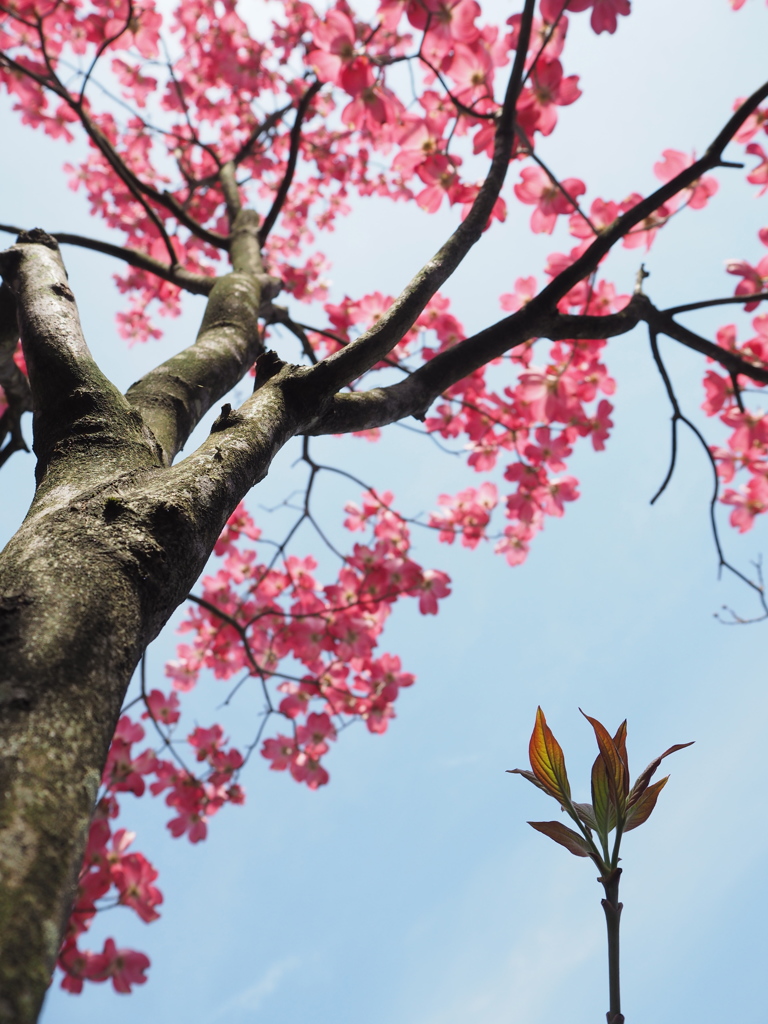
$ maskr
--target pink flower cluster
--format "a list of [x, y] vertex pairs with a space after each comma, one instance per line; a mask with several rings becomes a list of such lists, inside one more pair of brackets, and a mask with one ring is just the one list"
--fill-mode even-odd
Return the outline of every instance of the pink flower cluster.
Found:
[[[337, 736], [334, 720], [360, 718], [371, 732], [385, 732], [400, 689], [413, 684], [413, 675], [403, 672], [398, 657], [376, 652], [380, 634], [395, 602], [404, 596], [417, 597], [421, 614], [436, 614], [439, 600], [450, 593], [448, 576], [437, 570], [425, 570], [409, 557], [410, 537], [408, 525], [392, 508], [392, 494], [364, 495], [362, 506], [347, 504], [346, 529], [369, 532], [369, 543], [355, 543], [335, 581], [322, 587], [314, 574], [318, 563], [310, 557], [287, 556], [282, 570], [259, 561], [255, 549], [238, 546], [239, 535], [258, 537], [258, 532], [242, 507], [235, 512], [216, 549], [225, 562], [218, 572], [203, 579], [203, 604], [192, 608], [180, 629], [194, 634], [192, 643], [179, 646], [178, 658], [166, 667], [177, 691], [190, 690], [203, 667], [212, 670], [217, 678], [228, 679], [240, 671], [275, 684], [282, 698], [266, 709], [290, 724], [290, 736], [283, 732], [265, 740], [260, 751], [274, 771], [288, 769], [295, 779], [315, 789], [329, 780], [321, 760]], [[303, 674], [286, 674], [281, 665], [288, 658], [303, 669]], [[194, 733], [188, 741], [195, 746], [199, 741]]]
[[[738, 489], [727, 487], [721, 497], [721, 502], [732, 507], [730, 523], [742, 533], [751, 529], [757, 516], [768, 512], [768, 416], [762, 411], [739, 407], [731, 378], [720, 371], [707, 370], [704, 380], [706, 398], [702, 407], [708, 416], [717, 416], [730, 432], [724, 446], [712, 446], [711, 451], [716, 461], [720, 478], [725, 483], [731, 483], [738, 477], [744, 480]], [[752, 324], [755, 334], [744, 342], [737, 342], [736, 326], [730, 323], [717, 332], [718, 345], [765, 369], [768, 364], [768, 314], [753, 317]], [[736, 379], [739, 387], [762, 388], [764, 384], [740, 376]]]
[[122, 905], [129, 907], [145, 922], [151, 922], [159, 916], [156, 908], [164, 899], [153, 883], [159, 874], [141, 853], [127, 851], [136, 834], [121, 828], [113, 833], [110, 822], [120, 812], [116, 792], [131, 792], [140, 796], [145, 790], [144, 775], [154, 771], [156, 764], [155, 752], [148, 748], [134, 758], [131, 746], [145, 737], [142, 727], [123, 715], [119, 721], [102, 782], [103, 789], [91, 824], [85, 856], [79, 879], [76, 899], [57, 964], [64, 974], [62, 988], [79, 994], [85, 981], [100, 982], [111, 980], [116, 992], [129, 993], [133, 984], [144, 984], [150, 961], [144, 954], [130, 949], [118, 949], [113, 939], [107, 939], [101, 954], [82, 949], [80, 943], [98, 911], [109, 906]]
[[[39, 77], [37, 81], [2, 67], [0, 79], [25, 123], [70, 141], [79, 118], [77, 84], [70, 95], [53, 76], [69, 82], [69, 67], [85, 63], [98, 50], [109, 63], [120, 103], [112, 105], [95, 93], [83, 109], [92, 146], [82, 163], [69, 167], [71, 188], [86, 190], [93, 212], [122, 234], [124, 245], [197, 274], [213, 274], [223, 255], [210, 238], [228, 232], [223, 193], [205, 183], [215, 181], [217, 166], [236, 156], [252, 202], [266, 214], [288, 171], [294, 113], [312, 82], [302, 71], [308, 67], [323, 86], [306, 109], [298, 155], [303, 172], [295, 177], [267, 246], [270, 270], [297, 299], [311, 301], [325, 296], [326, 257], [313, 248], [316, 229], [331, 230], [337, 217], [349, 212], [348, 192], [413, 200], [427, 212], [436, 212], [445, 201], [467, 213], [480, 187], [462, 174], [461, 142], [469, 154], [492, 153], [495, 129], [491, 116], [499, 110], [497, 71], [508, 65], [519, 43], [520, 15], [512, 15], [504, 26], [484, 24], [477, 0], [381, 0], [370, 18], [361, 17], [343, 0], [321, 13], [305, 0], [285, 0], [268, 39], [255, 37], [231, 0], [221, 0], [214, 19], [205, 0], [185, 0], [167, 13], [148, 0], [64, 0], [40, 11], [36, 0], [20, 0], [7, 12], [0, 30], [0, 46], [16, 61]], [[563, 0], [542, 0], [532, 36], [516, 120], [529, 139], [554, 131], [558, 108], [572, 104], [580, 95], [577, 76], [565, 74], [561, 60], [568, 27]], [[118, 316], [119, 332], [131, 343], [161, 336], [153, 315], [178, 316], [180, 289], [137, 268], [115, 276], [129, 304]], [[615, 32], [618, 16], [629, 14], [629, 0], [569, 0], [568, 15], [589, 10], [594, 32]], [[391, 68], [407, 59], [415, 69], [416, 105], [397, 94]], [[116, 174], [111, 149], [146, 187], [142, 203], [134, 183]], [[261, 133], [256, 109], [284, 111]], [[156, 59], [162, 42], [173, 52], [173, 75]], [[203, 234], [177, 222], [180, 208], [203, 227]], [[565, 211], [565, 199], [552, 197], [547, 218]], [[491, 217], [504, 220], [507, 202], [500, 196]], [[147, 123], [163, 124], [163, 132], [148, 133]], [[539, 182], [523, 179], [527, 196]]]
[[[182, 712], [179, 695], [194, 687], [203, 668], [225, 681], [243, 670], [271, 690], [262, 726], [275, 716], [284, 723], [275, 736], [264, 739], [260, 752], [274, 770], [288, 770], [293, 778], [313, 789], [329, 781], [324, 761], [340, 725], [359, 718], [371, 733], [384, 733], [393, 716], [400, 689], [414, 684], [414, 676], [402, 670], [399, 657], [377, 651], [379, 637], [395, 602], [405, 595], [417, 598], [421, 614], [436, 614], [439, 601], [450, 593], [448, 576], [438, 570], [425, 570], [410, 558], [410, 534], [406, 522], [393, 509], [391, 493], [364, 493], [361, 505], [347, 504], [346, 529], [367, 534], [367, 542], [355, 543], [335, 581], [322, 587], [315, 576], [316, 560], [287, 555], [281, 569], [260, 562], [252, 543], [262, 534], [241, 504], [230, 517], [214, 550], [224, 565], [203, 581], [203, 605], [192, 606], [180, 630], [194, 634], [192, 644], [180, 644], [177, 658], [166, 666], [174, 687], [168, 694], [156, 689], [143, 696], [143, 719], [150, 720], [158, 738], [158, 748], [141, 747], [146, 729], [125, 713], [119, 721], [103, 773], [102, 793], [91, 828], [76, 901], [58, 964], [64, 974], [62, 986], [70, 992], [81, 992], [84, 981], [111, 981], [120, 993], [145, 981], [149, 960], [144, 954], [119, 947], [109, 938], [100, 954], [81, 949], [81, 940], [98, 910], [117, 905], [129, 906], [145, 923], [157, 919], [162, 896], [154, 884], [158, 873], [141, 853], [128, 851], [135, 834], [121, 828], [113, 833], [111, 822], [119, 813], [118, 793], [163, 795], [172, 814], [167, 827], [175, 838], [186, 835], [193, 844], [206, 838], [209, 820], [226, 803], [239, 804], [245, 800], [238, 778], [245, 759], [238, 749], [228, 745], [222, 725], [197, 726], [186, 734], [186, 746], [198, 768], [194, 771], [181, 759], [175, 734]], [[433, 324], [447, 315], [438, 302], [429, 315]], [[292, 665], [299, 665], [302, 675], [290, 675]]]
[[[217, 724], [208, 729], [197, 727], [187, 737], [187, 742], [207, 769], [201, 777], [161, 757], [149, 746], [136, 754], [132, 748], [146, 738], [143, 726], [123, 714], [115, 732], [102, 779], [102, 792], [91, 826], [77, 896], [57, 965], [64, 973], [62, 987], [73, 993], [81, 992], [84, 981], [102, 982], [110, 979], [117, 992], [129, 992], [132, 985], [144, 983], [150, 962], [145, 954], [129, 949], [118, 949], [110, 937], [100, 954], [81, 949], [80, 941], [98, 911], [117, 905], [129, 907], [147, 924], [160, 917], [156, 908], [164, 898], [154, 883], [158, 873], [142, 853], [127, 851], [136, 834], [121, 828], [113, 833], [110, 822], [119, 814], [118, 793], [129, 792], [138, 797], [144, 794], [148, 777], [155, 776], [148, 789], [154, 795], [167, 791], [166, 802], [176, 815], [167, 824], [173, 837], [187, 834], [193, 843], [205, 838], [208, 818], [227, 802], [242, 803], [245, 795], [234, 779], [244, 760], [235, 748], [225, 749], [223, 729]], [[166, 727], [166, 741], [180, 717], [178, 695], [154, 690], [146, 696], [144, 718], [151, 718], [160, 731]]]
[[[732, 260], [727, 262], [726, 267], [727, 272], [741, 278], [735, 290], [734, 295], [749, 295], [768, 291], [768, 254], [759, 260], [754, 266], [745, 260]], [[768, 247], [768, 227], [760, 229], [758, 236], [764, 246]], [[744, 309], [748, 312], [752, 311], [758, 307], [759, 300], [745, 303]]]
[[[565, 504], [578, 498], [576, 479], [563, 473], [578, 437], [589, 437], [595, 450], [603, 450], [611, 425], [612, 404], [599, 394], [611, 395], [616, 387], [601, 359], [605, 340], [574, 341], [550, 344], [548, 363], [539, 367], [532, 365], [533, 342], [509, 357], [519, 370], [517, 383], [499, 392], [488, 386], [488, 372], [478, 371], [447, 391], [447, 398], [426, 421], [426, 428], [446, 438], [468, 437], [469, 463], [479, 473], [495, 469], [499, 455], [515, 456], [504, 470], [503, 477], [515, 487], [505, 500], [507, 524], [494, 547], [514, 566], [525, 560], [533, 536], [542, 529], [546, 516], [563, 516]], [[443, 509], [430, 516], [429, 524], [439, 531], [439, 539], [450, 544], [459, 535], [464, 545], [471, 548], [491, 537], [487, 530], [498, 499], [497, 485], [489, 481], [476, 488], [468, 488], [453, 496], [441, 495], [438, 500]], [[598, 315], [623, 307], [629, 296], [616, 296], [612, 287], [602, 280], [591, 290], [585, 282], [575, 287], [562, 302], [564, 313], [574, 307]], [[515, 291], [501, 300], [508, 310], [520, 309], [536, 290], [535, 278], [517, 280]], [[549, 261], [568, 258], [556, 256]]]
[[[704, 379], [706, 397], [702, 407], [708, 416], [717, 416], [730, 431], [724, 446], [711, 446], [720, 479], [727, 484], [740, 480], [738, 488], [726, 487], [719, 500], [731, 508], [730, 523], [742, 533], [751, 529], [757, 516], [768, 512], [768, 416], [760, 409], [747, 407], [741, 388], [762, 389], [765, 384], [739, 375], [736, 380], [740, 393], [736, 394], [733, 379], [718, 368], [707, 370]], [[763, 314], [752, 318], [753, 335], [742, 342], [738, 342], [736, 324], [725, 325], [717, 332], [716, 339], [719, 345], [762, 369], [768, 366], [768, 315]], [[753, 112], [735, 138], [744, 145], [746, 153], [760, 156], [761, 164], [747, 175], [748, 182], [762, 186], [758, 195], [763, 195], [768, 189], [768, 160], [761, 146], [751, 141], [760, 133], [768, 133], [768, 107], [762, 107]], [[726, 271], [740, 279], [733, 294], [743, 296], [768, 292], [768, 254], [752, 264], [746, 260], [731, 260], [726, 263]], [[758, 308], [763, 300], [756, 299], [744, 303], [744, 311], [751, 312]], [[768, 226], [758, 230], [758, 240], [768, 248]], [[742, 3], [733, 3], [736, 10]]]

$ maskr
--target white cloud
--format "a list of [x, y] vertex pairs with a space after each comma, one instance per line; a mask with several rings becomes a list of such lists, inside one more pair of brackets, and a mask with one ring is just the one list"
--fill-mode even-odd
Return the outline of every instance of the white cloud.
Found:
[[289, 957], [275, 962], [269, 967], [257, 982], [230, 998], [223, 1004], [219, 1008], [211, 1018], [212, 1022], [225, 1018], [229, 1019], [233, 1015], [239, 1012], [253, 1014], [258, 1012], [268, 997], [274, 993], [288, 974], [295, 970], [299, 963], [298, 957]]

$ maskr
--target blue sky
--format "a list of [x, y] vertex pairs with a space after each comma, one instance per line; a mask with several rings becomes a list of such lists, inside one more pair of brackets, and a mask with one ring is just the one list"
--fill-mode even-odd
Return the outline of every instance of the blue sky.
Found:
[[[466, 552], [418, 535], [416, 558], [452, 574], [454, 593], [435, 619], [398, 608], [381, 640], [419, 680], [399, 701], [398, 716], [384, 738], [349, 728], [330, 757], [331, 784], [314, 794], [256, 762], [246, 777], [246, 807], [225, 809], [212, 823], [209, 840], [195, 847], [166, 835], [167, 809], [159, 802], [123, 800], [125, 824], [140, 833], [136, 845], [158, 866], [165, 899], [161, 921], [146, 927], [128, 911], [112, 911], [94, 926], [95, 944], [108, 934], [151, 955], [150, 981], [128, 998], [96, 985], [79, 998], [52, 989], [42, 1018], [47, 1024], [184, 1020], [205, 1024], [315, 1020], [346, 1024], [545, 1024], [602, 1021], [607, 1005], [603, 919], [594, 869], [532, 831], [525, 820], [554, 817], [554, 803], [504, 769], [524, 766], [536, 704], [541, 704], [566, 752], [573, 788], [586, 799], [594, 743], [578, 706], [614, 727], [628, 717], [630, 761], [636, 771], [673, 742], [697, 741], [668, 762], [672, 778], [651, 821], [624, 841], [623, 997], [627, 1020], [718, 1022], [764, 1016], [765, 823], [761, 774], [766, 727], [765, 626], [725, 627], [712, 616], [725, 603], [750, 612], [749, 594], [730, 581], [719, 582], [706, 512], [711, 483], [704, 456], [686, 436], [674, 482], [654, 509], [647, 504], [667, 469], [670, 412], [641, 331], [612, 341], [607, 361], [618, 382], [614, 432], [605, 453], [577, 452], [572, 465], [583, 496], [537, 538], [527, 564], [512, 570], [489, 550]], [[583, 99], [564, 112], [544, 154], [562, 176], [583, 177], [593, 195], [616, 198], [653, 187], [652, 166], [664, 148], [702, 151], [728, 116], [734, 97], [752, 92], [765, 77], [766, 10], [755, 0], [735, 15], [724, 0], [645, 1], [612, 37], [594, 37], [577, 17], [565, 68], [582, 76]], [[725, 258], [758, 256], [756, 232], [767, 220], [738, 171], [720, 172], [721, 192], [707, 210], [674, 220], [647, 258], [649, 296], [661, 306], [731, 293], [734, 280], [722, 272]], [[329, 239], [335, 295], [396, 290], [449, 229], [453, 219], [369, 202]], [[5, 106], [1, 116], [9, 153], [0, 220], [105, 236], [57, 170], [70, 153], [17, 126]], [[404, 512], [433, 508], [436, 495], [478, 482], [465, 467], [395, 427], [378, 444], [323, 439], [317, 451], [395, 493]], [[469, 331], [499, 316], [498, 296], [520, 275], [539, 275], [547, 253], [568, 246], [566, 236], [531, 237], [524, 209], [485, 238], [446, 291]], [[127, 351], [114, 332], [113, 265], [92, 253], [65, 253], [90, 345], [106, 372], [123, 387], [192, 336], [201, 306], [194, 299], [163, 342]], [[31, 488], [32, 460], [16, 454], [1, 473], [0, 536], [7, 537], [23, 515]], [[250, 503], [257, 520], [297, 484], [293, 449], [284, 451]], [[669, 365], [687, 411], [698, 414], [702, 361], [666, 343]], [[742, 539], [723, 528], [730, 555], [744, 567], [766, 547], [763, 523]], [[323, 481], [322, 514], [332, 532], [353, 489]], [[225, 693], [212, 681], [197, 692], [193, 713], [206, 723]], [[150, 678], [158, 682], [176, 639], [168, 632], [149, 650]], [[258, 707], [248, 693], [223, 722], [234, 738]], [[620, 253], [612, 277], [629, 292], [641, 255]], [[701, 313], [687, 321], [704, 333], [743, 315]], [[298, 538], [297, 552], [314, 550], [310, 536]]]

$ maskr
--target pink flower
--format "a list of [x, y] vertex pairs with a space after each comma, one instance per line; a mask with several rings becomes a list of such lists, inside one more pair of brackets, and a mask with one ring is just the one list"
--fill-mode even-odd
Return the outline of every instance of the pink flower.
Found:
[[142, 718], [152, 718], [167, 725], [171, 725], [177, 722], [180, 716], [179, 705], [179, 699], [175, 691], [166, 695], [154, 688], [147, 697], [146, 701], [148, 710], [142, 714]]
[[419, 609], [422, 614], [437, 614], [438, 608], [437, 601], [450, 595], [451, 591], [449, 586], [450, 578], [447, 574], [438, 570], [426, 570], [423, 575], [423, 581], [419, 591]]
[[467, 186], [463, 185], [456, 170], [457, 162], [441, 153], [430, 157], [416, 168], [416, 172], [427, 187], [415, 197], [417, 204], [427, 212], [433, 213], [438, 210], [444, 197], [447, 197], [450, 204], [471, 200], [473, 196]]
[[329, 748], [327, 741], [336, 739], [336, 731], [330, 718], [327, 714], [312, 713], [308, 716], [306, 725], [297, 727], [297, 740], [307, 755], [317, 761]]
[[593, 201], [591, 205], [589, 219], [591, 224], [578, 212], [573, 213], [569, 221], [569, 229], [571, 234], [578, 238], [592, 240], [595, 236], [593, 227], [600, 233], [611, 227], [618, 218], [620, 213], [618, 204], [611, 201], [606, 202], [598, 198]]
[[511, 567], [524, 563], [529, 551], [529, 544], [536, 530], [531, 526], [521, 521], [505, 527], [504, 536], [495, 546], [496, 553], [503, 554]]
[[224, 741], [224, 735], [222, 727], [218, 723], [209, 728], [198, 727], [189, 735], [187, 739], [191, 746], [195, 747], [197, 751], [196, 757], [199, 762], [207, 759], [211, 759]]
[[702, 408], [708, 416], [716, 415], [733, 395], [733, 391], [730, 381], [713, 371], [707, 370], [703, 381], [706, 393], [706, 399], [702, 404]]
[[563, 77], [562, 65], [558, 59], [549, 60], [539, 59], [532, 72], [530, 89], [524, 92], [518, 104], [518, 116], [529, 131], [536, 130], [546, 136], [551, 134], [557, 123], [556, 106], [571, 105], [582, 94], [578, 86], [578, 75]]
[[[636, 248], [644, 244], [649, 251], [660, 226], [666, 223], [674, 210], [674, 205], [668, 202], [655, 210], [638, 225], [631, 229], [623, 239], [623, 247], [628, 248]], [[644, 198], [637, 193], [633, 193], [620, 204], [620, 213], [627, 213]]]
[[568, 476], [554, 479], [550, 481], [542, 498], [542, 509], [548, 514], [560, 518], [564, 513], [564, 502], [577, 500], [579, 496], [577, 488], [578, 481], [574, 477]]
[[368, 60], [357, 55], [354, 25], [349, 17], [338, 9], [332, 9], [327, 13], [325, 22], [315, 22], [313, 33], [315, 42], [319, 48], [310, 52], [307, 59], [316, 69], [321, 78], [339, 85], [352, 96], [357, 96], [365, 89], [373, 85], [373, 72]]
[[315, 790], [329, 781], [329, 775], [325, 768], [315, 759], [300, 751], [290, 766], [291, 775], [297, 782], [305, 782], [310, 789]]
[[525, 278], [517, 278], [514, 287], [514, 292], [502, 294], [500, 298], [500, 302], [502, 309], [508, 312], [515, 312], [520, 309], [535, 296], [537, 287], [536, 278], [532, 276]]
[[[688, 157], [684, 153], [670, 149], [663, 151], [662, 155], [664, 159], [654, 165], [654, 174], [664, 183], [668, 182], [694, 163], [695, 156]], [[713, 177], [702, 177], [686, 188], [689, 195], [687, 205], [693, 209], [702, 209], [710, 198], [717, 192], [719, 185]]]
[[401, 107], [394, 95], [381, 84], [373, 82], [360, 89], [349, 104], [342, 111], [342, 121], [352, 129], [361, 130], [365, 129], [373, 133], [381, 132], [383, 126], [397, 122]]
[[132, 986], [138, 984], [144, 984], [147, 980], [145, 973], [150, 965], [150, 960], [145, 954], [129, 949], [117, 949], [112, 938], [106, 940], [102, 954], [94, 956], [91, 966], [91, 980], [100, 981], [111, 979], [116, 992], [129, 994]]
[[566, 434], [561, 434], [553, 438], [549, 427], [539, 427], [535, 433], [535, 437], [538, 445], [528, 444], [525, 448], [523, 453], [526, 458], [534, 464], [546, 463], [554, 472], [561, 472], [566, 468], [563, 460], [573, 453]]
[[393, 162], [393, 169], [400, 171], [406, 180], [412, 177], [418, 165], [427, 158], [437, 153], [440, 149], [441, 141], [439, 134], [435, 132], [428, 119], [420, 120], [409, 126], [399, 140], [400, 149]]
[[450, 66], [449, 74], [458, 87], [457, 95], [465, 104], [470, 105], [481, 97], [492, 96], [493, 76], [493, 62], [490, 54], [486, 49], [480, 48], [472, 49], [465, 45], [457, 44], [454, 50], [454, 56]]
[[214, 552], [217, 556], [221, 556], [233, 549], [235, 543], [242, 534], [254, 541], [258, 540], [261, 535], [261, 531], [254, 523], [250, 515], [241, 501], [229, 518], [225, 527], [215, 545]]
[[103, 784], [115, 792], [129, 791], [140, 797], [144, 791], [145, 785], [142, 776], [154, 770], [156, 759], [154, 752], [149, 748], [135, 758], [132, 757], [131, 746], [144, 737], [144, 729], [137, 723], [132, 722], [128, 716], [124, 714], [119, 721], [108, 755], [103, 775]]
[[753, 527], [755, 515], [764, 514], [768, 507], [768, 479], [762, 475], [752, 477], [747, 485], [738, 492], [730, 488], [726, 490], [721, 500], [723, 504], [729, 504], [735, 506], [729, 518], [732, 525], [737, 528], [741, 534], [748, 531]]
[[430, 514], [429, 525], [439, 529], [439, 540], [446, 543], [452, 543], [457, 534], [461, 535], [463, 546], [474, 549], [485, 536], [485, 528], [490, 520], [490, 513], [498, 501], [497, 489], [493, 483], [485, 482], [478, 489], [468, 488], [455, 496], [445, 494], [438, 496], [438, 503], [446, 507], [446, 511]]
[[271, 761], [270, 770], [279, 771], [284, 770], [289, 767], [296, 755], [297, 749], [295, 741], [286, 736], [279, 734], [276, 738], [265, 740], [262, 746], [261, 755]]
[[593, 7], [590, 23], [594, 32], [598, 34], [604, 31], [613, 34], [616, 30], [618, 16], [628, 16], [630, 12], [630, 0], [571, 0], [566, 5], [566, 0], [541, 0], [541, 15], [547, 21], [552, 23], [566, 6], [569, 13], [581, 12]]
[[599, 451], [604, 450], [606, 441], [610, 430], [614, 425], [610, 417], [613, 407], [609, 401], [602, 399], [599, 403], [595, 416], [590, 421], [588, 425], [591, 439], [594, 450]]
[[61, 988], [74, 994], [81, 994], [84, 980], [106, 980], [102, 977], [93, 977], [102, 970], [104, 961], [100, 954], [79, 950], [75, 942], [71, 940], [65, 943], [59, 955], [57, 963], [65, 975], [62, 981]]
[[762, 196], [768, 189], [768, 156], [760, 145], [756, 143], [750, 143], [746, 148], [747, 153], [760, 157], [761, 162], [751, 173], [747, 175], [747, 180], [752, 183], [763, 186], [757, 195]]
[[552, 233], [558, 215], [569, 213], [575, 209], [573, 200], [586, 191], [586, 187], [580, 179], [571, 178], [565, 179], [560, 183], [562, 187], [554, 184], [541, 167], [526, 167], [521, 172], [522, 182], [514, 186], [514, 191], [518, 199], [523, 203], [536, 206], [531, 218], [531, 228], [534, 233]]
[[[745, 261], [730, 261], [726, 263], [726, 272], [742, 278], [735, 290], [735, 295], [746, 295], [758, 293], [767, 290], [768, 282], [768, 255], [753, 266]], [[760, 300], [745, 303], [745, 311], [753, 311], [759, 304]]]
[[477, 41], [481, 31], [475, 26], [475, 21], [481, 12], [480, 6], [473, 0], [410, 0], [407, 9], [408, 20], [415, 28], [427, 31], [428, 42], [433, 56], [441, 58], [457, 43], [471, 45]]
[[[762, 107], [752, 112], [747, 118], [734, 136], [734, 140], [743, 144], [749, 142], [768, 122], [768, 108]], [[734, 101], [733, 109], [735, 110], [742, 106], [745, 101], [745, 97], [741, 97]]]
[[119, 902], [133, 908], [144, 922], [150, 922], [161, 916], [154, 908], [163, 901], [162, 893], [152, 884], [159, 874], [141, 853], [131, 853], [120, 857], [111, 870], [111, 877], [120, 894]]

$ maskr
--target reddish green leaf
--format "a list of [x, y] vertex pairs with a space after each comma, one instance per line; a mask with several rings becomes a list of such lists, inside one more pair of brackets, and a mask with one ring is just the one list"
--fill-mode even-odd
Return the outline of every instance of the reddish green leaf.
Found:
[[630, 780], [628, 758], [626, 746], [627, 730], [627, 722], [625, 718], [619, 727], [613, 739], [614, 744], [618, 752], [624, 766], [623, 794], [625, 799], [629, 791], [629, 786]]
[[594, 815], [598, 834], [607, 842], [608, 833], [616, 826], [616, 807], [603, 755], [599, 753], [592, 767], [591, 778], [591, 787]]
[[[627, 792], [625, 762], [613, 739], [603, 725], [597, 720], [587, 715], [581, 712], [593, 727], [600, 752], [601, 757], [605, 765], [608, 786], [611, 800], [619, 817], [623, 817], [626, 801]], [[597, 765], [596, 761], [593, 770], [593, 786]], [[616, 736], [621, 740], [622, 730], [621, 726]], [[597, 802], [593, 792], [593, 801], [597, 810]]]
[[691, 741], [687, 743], [677, 744], [670, 747], [661, 755], [651, 762], [636, 780], [629, 794], [626, 806], [631, 807], [637, 802], [648, 787], [650, 781], [655, 772], [658, 768], [662, 760], [671, 754], [679, 750], [692, 745], [696, 741]]
[[574, 803], [573, 806], [582, 822], [590, 829], [597, 831], [597, 823], [593, 805], [588, 803]]
[[668, 781], [668, 776], [647, 787], [637, 801], [629, 808], [624, 828], [625, 832], [638, 827], [646, 821], [654, 809], [659, 794]]
[[591, 851], [585, 840], [574, 831], [556, 821], [548, 822], [528, 822], [533, 828], [549, 837], [567, 849], [576, 856], [585, 857], [589, 856]]
[[531, 771], [520, 769], [516, 769], [512, 770], [506, 770], [508, 773], [519, 774], [548, 795], [552, 795], [549, 789], [542, 784]]
[[537, 710], [536, 721], [529, 745], [529, 756], [533, 773], [547, 792], [562, 803], [570, 802], [570, 788], [567, 776], [563, 751], [547, 724], [540, 706]]

